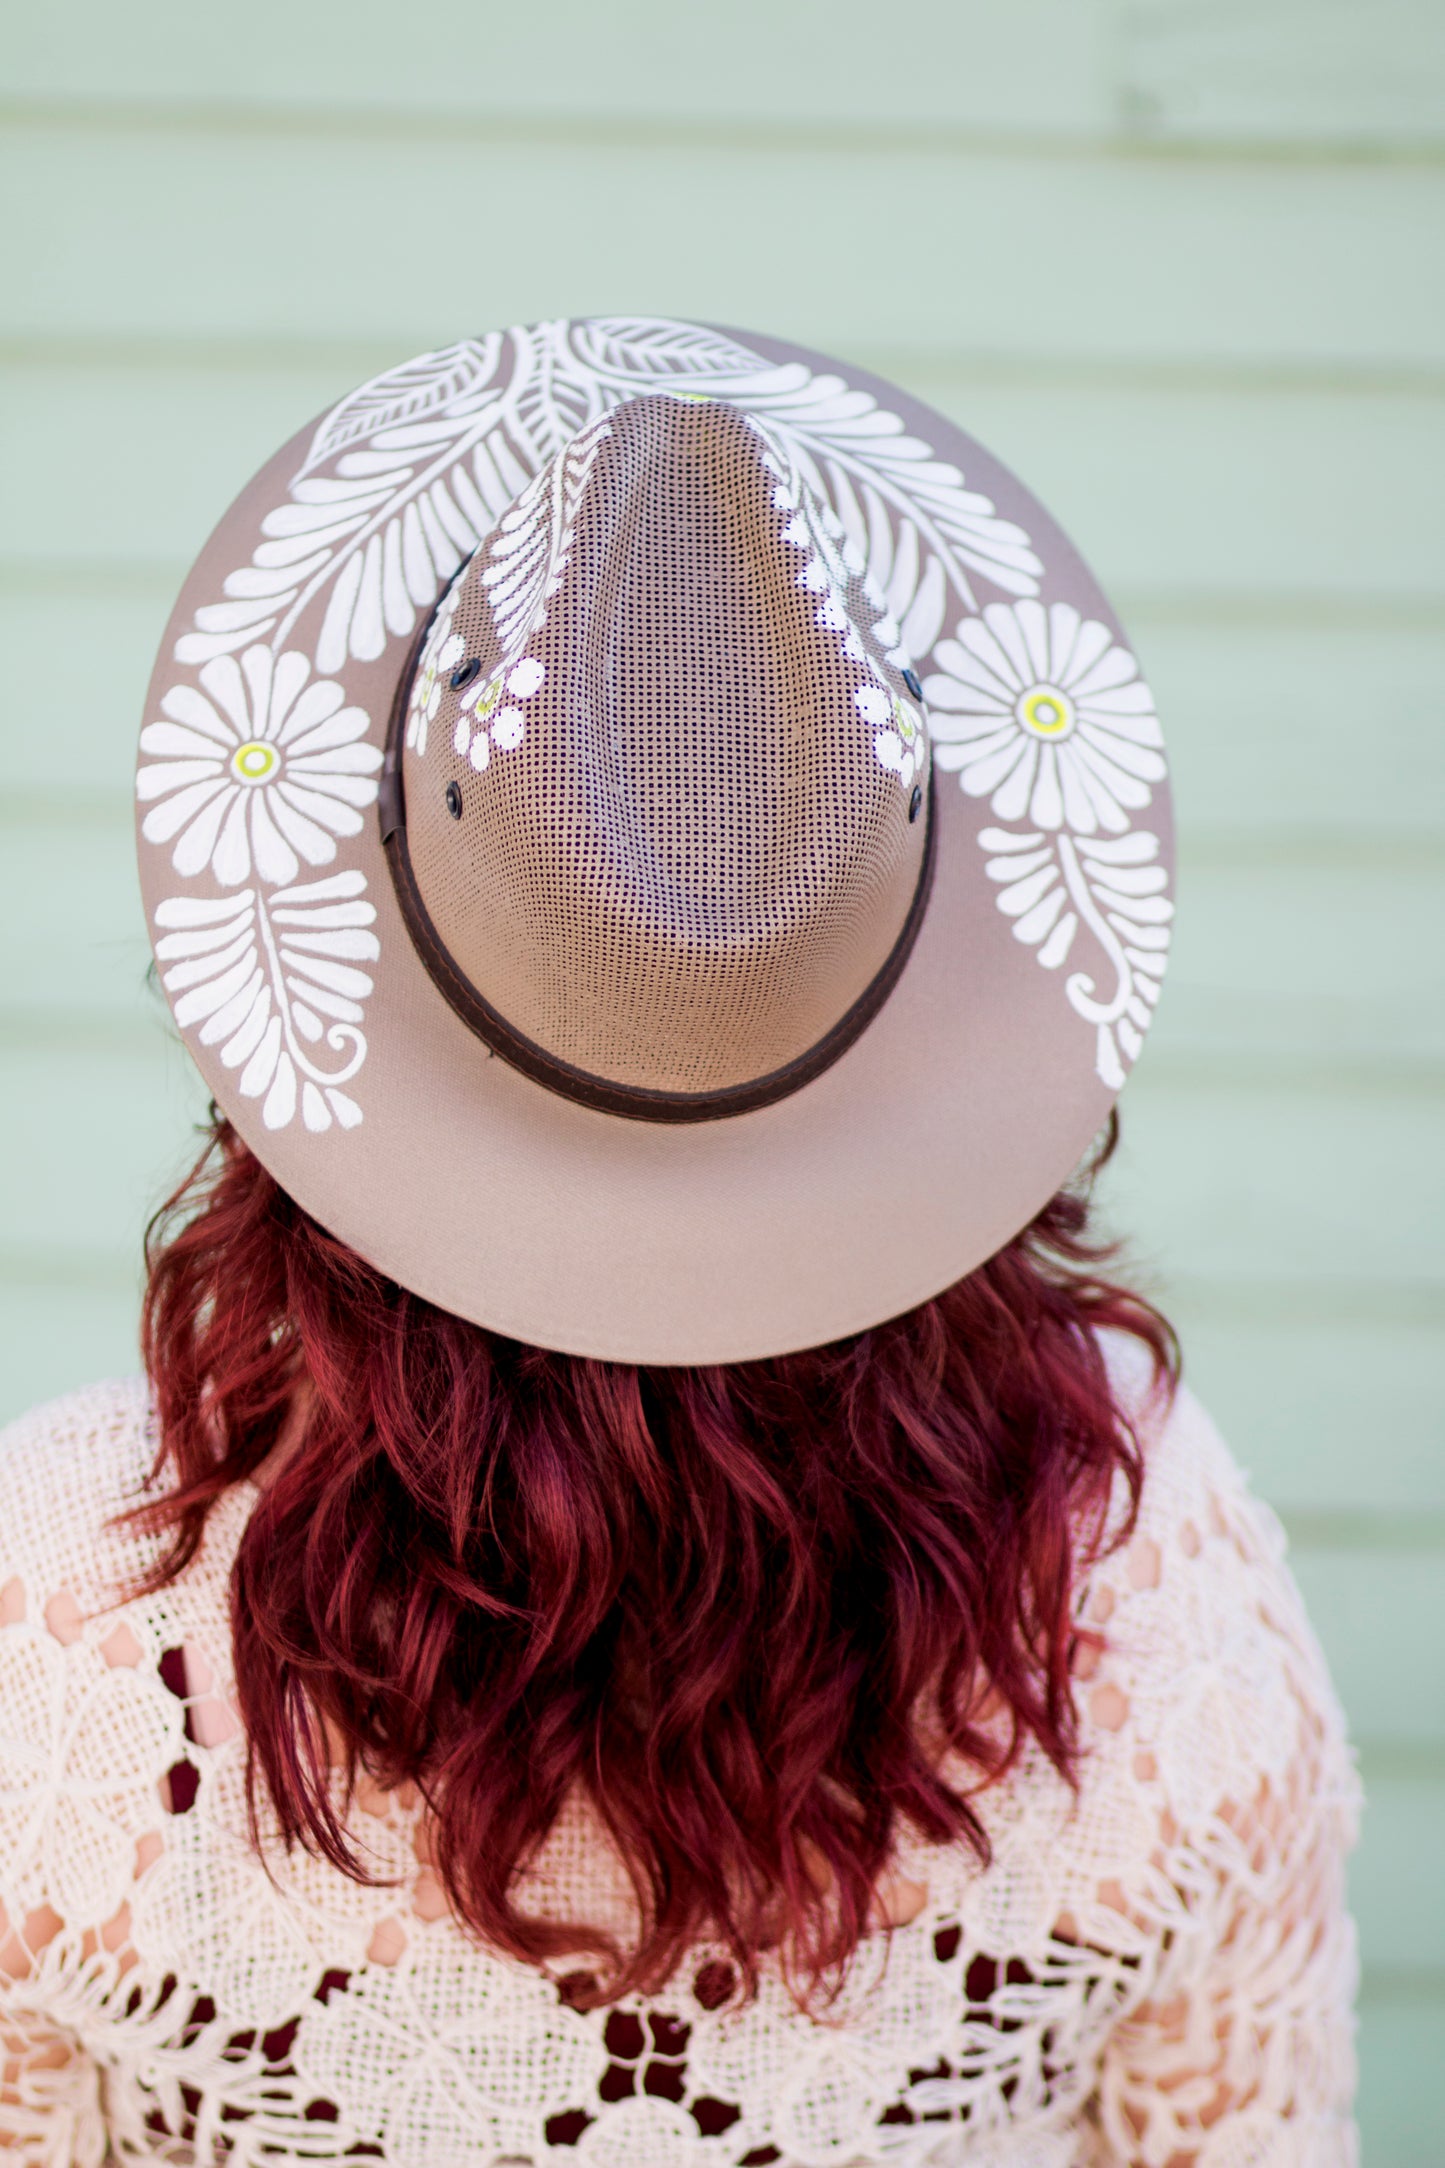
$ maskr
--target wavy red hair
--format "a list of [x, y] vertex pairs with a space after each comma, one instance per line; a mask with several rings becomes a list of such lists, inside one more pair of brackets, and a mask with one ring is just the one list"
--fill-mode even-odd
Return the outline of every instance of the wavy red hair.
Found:
[[[1081, 1567], [1131, 1521], [1143, 1475], [1139, 1441], [1112, 1390], [1096, 1330], [1133, 1334], [1172, 1387], [1178, 1348], [1158, 1311], [1102, 1274], [1112, 1253], [1088, 1232], [1090, 1171], [982, 1267], [910, 1313], [823, 1348], [725, 1367], [639, 1367], [551, 1353], [461, 1321], [387, 1279], [307, 1216], [220, 1118], [204, 1155], [150, 1229], [143, 1339], [168, 1489], [133, 1516], [169, 1538], [144, 1586], [163, 1587], [194, 1555], [212, 1503], [271, 1456], [306, 1381], [305, 1422], [265, 1487], [241, 1541], [233, 1577], [232, 1628], [255, 1823], [263, 1781], [282, 1833], [365, 1880], [329, 1785], [329, 1762], [342, 1741], [349, 1780], [418, 1785], [434, 1820], [433, 1859], [456, 1915], [488, 1944], [538, 1964], [585, 1954], [570, 1991], [583, 2002], [657, 1990], [699, 1939], [727, 1946], [747, 1992], [763, 1949], [779, 1949], [804, 2001], [829, 1991], [864, 1933], [899, 1824], [988, 1855], [976, 1796], [1009, 1769], [1029, 1738], [1073, 1781], [1079, 1754], [1070, 1673]], [[636, 1891], [640, 1932], [622, 1949], [589, 1921], [541, 1921], [517, 1905], [518, 1879], [572, 1792], [584, 1793], [609, 1831]], [[966, 1787], [941, 1772], [943, 1746], [970, 1765]]]

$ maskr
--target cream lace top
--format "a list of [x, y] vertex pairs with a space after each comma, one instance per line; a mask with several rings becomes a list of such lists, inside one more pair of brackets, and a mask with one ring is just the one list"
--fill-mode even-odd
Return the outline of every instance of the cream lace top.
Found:
[[[1152, 1441], [1139, 1531], [1081, 1590], [1081, 1613], [1108, 1641], [1079, 1688], [1086, 1754], [1077, 1798], [1034, 1755], [986, 1801], [992, 1866], [950, 1850], [904, 1847], [897, 1866], [922, 1907], [907, 1924], [869, 1938], [830, 2022], [801, 2017], [774, 1978], [740, 2011], [719, 2002], [717, 1965], [701, 1950], [659, 1999], [579, 2014], [546, 1975], [471, 1944], [447, 1914], [414, 1801], [365, 1795], [351, 1822], [394, 1886], [367, 1890], [304, 1855], [258, 1860], [247, 1843], [227, 1625], [228, 1568], [255, 1494], [239, 1487], [215, 1510], [201, 1554], [177, 1586], [148, 1601], [101, 1609], [152, 1543], [101, 1526], [142, 1480], [153, 1446], [143, 1384], [125, 1380], [77, 1392], [0, 1433], [0, 2139], [26, 2163], [382, 2161], [395, 2167], [574, 2168], [1085, 2168], [1332, 2168], [1355, 2161], [1351, 2003], [1356, 1958], [1341, 1887], [1357, 1792], [1337, 1706], [1267, 1509], [1253, 1501], [1209, 1420], [1186, 1392]], [[539, 1905], [579, 1891], [595, 1912], [621, 1904], [616, 1869], [578, 1816], [558, 1828], [536, 1878]]]

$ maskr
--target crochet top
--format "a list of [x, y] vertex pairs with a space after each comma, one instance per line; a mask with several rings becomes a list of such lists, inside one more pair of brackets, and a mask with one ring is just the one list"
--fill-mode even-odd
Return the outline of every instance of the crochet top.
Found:
[[[1343, 2168], [1352, 2163], [1354, 1938], [1342, 1894], [1357, 1788], [1339, 1711], [1268, 1510], [1253, 1499], [1208, 1418], [1187, 1391], [1148, 1424], [1143, 1511], [1129, 1544], [1080, 1579], [1079, 1615], [1106, 1643], [1077, 1682], [1084, 1754], [1076, 1793], [1033, 1750], [981, 1803], [993, 1857], [902, 1840], [896, 1866], [920, 1903], [909, 1923], [866, 1936], [836, 2004], [821, 2018], [802, 2015], [766, 1963], [759, 1995], [739, 2008], [717, 1955], [700, 1948], [658, 1996], [579, 2012], [547, 1973], [477, 1945], [449, 1914], [416, 1799], [361, 1789], [348, 1821], [389, 1886], [367, 1888], [262, 1831], [263, 1858], [249, 1843], [228, 1631], [228, 1573], [256, 1491], [239, 1485], [218, 1502], [193, 1565], [163, 1594], [109, 1608], [116, 1585], [155, 1555], [157, 1540], [104, 1526], [142, 1487], [155, 1445], [144, 1382], [126, 1379], [73, 1393], [0, 1432], [0, 2154], [56, 2168], [135, 2160], [234, 2165], [376, 2159], [399, 2168], [953, 2168]], [[529, 1904], [564, 1904], [627, 1926], [627, 1882], [581, 1808], [564, 1813], [536, 1867]]]

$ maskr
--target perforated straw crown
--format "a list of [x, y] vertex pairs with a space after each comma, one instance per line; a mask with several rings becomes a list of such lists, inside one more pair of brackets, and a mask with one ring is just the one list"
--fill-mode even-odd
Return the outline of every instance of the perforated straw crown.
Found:
[[422, 960], [454, 1009], [494, 1050], [552, 1089], [614, 1113], [670, 1121], [717, 1118], [769, 1103], [822, 1073], [876, 1013], [907, 958], [927, 897], [931, 834], [926, 726], [899, 667], [874, 632], [886, 608], [837, 519], [802, 482], [782, 445], [734, 404], [653, 395], [624, 402], [556, 454], [462, 569], [440, 604], [397, 704], [389, 749], [388, 851], [403, 913]]

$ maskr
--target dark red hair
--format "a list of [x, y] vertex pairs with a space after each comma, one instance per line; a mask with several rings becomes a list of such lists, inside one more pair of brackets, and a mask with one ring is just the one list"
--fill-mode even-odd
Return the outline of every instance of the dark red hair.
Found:
[[[585, 2001], [656, 1990], [698, 1939], [724, 1943], [751, 1987], [760, 1950], [778, 1948], [807, 2000], [837, 1978], [862, 1934], [899, 1825], [988, 1854], [975, 1797], [1004, 1774], [1029, 1738], [1072, 1780], [1078, 1751], [1070, 1677], [1078, 1572], [1102, 1544], [1109, 1502], [1133, 1512], [1143, 1474], [1138, 1441], [1116, 1400], [1094, 1330], [1113, 1326], [1145, 1343], [1162, 1378], [1178, 1376], [1174, 1337], [1154, 1308], [1100, 1274], [1111, 1253], [1088, 1236], [1088, 1180], [1058, 1195], [1018, 1237], [966, 1278], [908, 1314], [823, 1348], [728, 1367], [641, 1367], [550, 1353], [461, 1321], [387, 1279], [311, 1220], [220, 1119], [202, 1159], [150, 1229], [143, 1342], [170, 1489], [138, 1517], [170, 1538], [145, 1586], [162, 1587], [194, 1556], [212, 1502], [272, 1453], [304, 1379], [311, 1395], [302, 1433], [259, 1498], [235, 1561], [231, 1621], [255, 1815], [263, 1779], [282, 1832], [365, 1879], [329, 1791], [327, 1738], [344, 1741], [349, 1778], [418, 1786], [434, 1819], [433, 1860], [457, 1916], [490, 1945], [545, 1965], [585, 1952], [572, 1992]], [[517, 1907], [518, 1878], [576, 1791], [596, 1808], [633, 1880], [641, 1928], [626, 1950], [586, 1921], [542, 1921]], [[971, 1765], [966, 1789], [939, 1773], [944, 1745]]]

